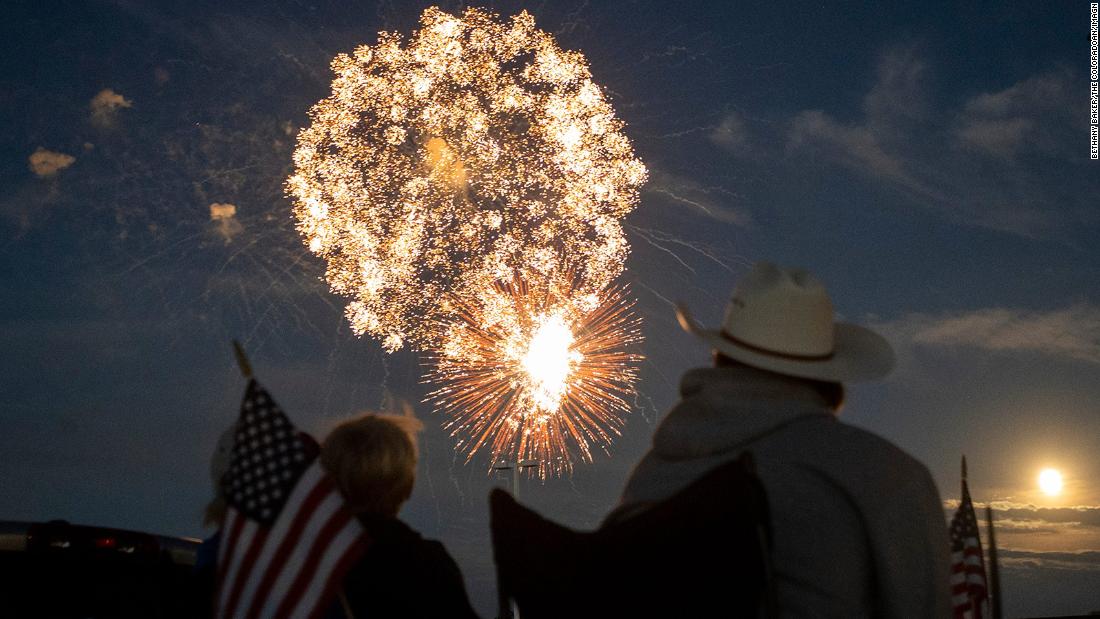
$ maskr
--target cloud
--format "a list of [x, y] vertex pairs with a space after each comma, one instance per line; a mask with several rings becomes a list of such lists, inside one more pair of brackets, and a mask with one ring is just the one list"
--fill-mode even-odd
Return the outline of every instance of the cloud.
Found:
[[938, 347], [967, 347], [996, 352], [1016, 352], [1035, 353], [1093, 363], [1100, 363], [1100, 307], [1087, 304], [1078, 304], [1066, 308], [1047, 311], [1037, 311], [1009, 308], [987, 308], [967, 312], [938, 315], [912, 314], [893, 322], [882, 325], [884, 331], [913, 344]]
[[960, 146], [971, 150], [980, 151], [1004, 157], [1010, 157], [1021, 148], [1026, 137], [1034, 128], [1035, 123], [1031, 119], [1019, 118], [997, 119], [967, 118], [955, 131], [956, 143]]
[[1068, 551], [1039, 551], [1008, 549], [999, 549], [998, 554], [1001, 564], [1005, 567], [1011, 569], [1026, 569], [1033, 568], [1081, 571], [1100, 572], [1100, 551], [1094, 550]]
[[[1076, 527], [1091, 527], [1100, 528], [1100, 505], [1082, 505], [1059, 507], [1043, 507], [1028, 503], [996, 500], [990, 503], [995, 512], [996, 524], [998, 531], [1003, 528], [1021, 531], [1034, 531], [1038, 529], [1055, 529], [1065, 525]], [[961, 504], [958, 499], [943, 500], [944, 511], [949, 519]]]
[[42, 147], [38, 147], [28, 158], [30, 170], [40, 178], [44, 178], [53, 176], [58, 172], [72, 165], [75, 161], [75, 157], [64, 153], [48, 150]]
[[993, 506], [999, 523], [1002, 518], [1017, 521], [1028, 521], [1061, 524], [1069, 524], [1100, 528], [1100, 506], [1046, 507], [1039, 507], [1031, 505], [1006, 505], [995, 501]]
[[212, 221], [224, 221], [234, 218], [236, 214], [236, 206], [228, 203], [213, 203], [209, 205], [210, 217]]
[[820, 110], [802, 111], [792, 120], [788, 137], [788, 146], [794, 150], [813, 149], [823, 152], [833, 160], [847, 167], [889, 180], [918, 193], [928, 193], [927, 189], [905, 171], [905, 162], [900, 158], [887, 152], [876, 134], [869, 126], [861, 125], [852, 126], [839, 123]]
[[876, 82], [864, 98], [863, 105], [868, 127], [881, 137], [892, 138], [891, 132], [906, 122], [912, 123], [924, 120], [929, 115], [926, 100], [928, 65], [920, 56], [916, 46], [908, 45], [892, 47], [878, 59], [875, 72]]
[[712, 130], [708, 136], [712, 143], [732, 153], [742, 155], [747, 154], [750, 149], [750, 137], [744, 121], [741, 115], [734, 111], [726, 115], [717, 127]]
[[225, 244], [231, 243], [234, 237], [242, 231], [243, 227], [236, 218], [237, 207], [233, 204], [227, 203], [211, 203], [209, 207], [210, 221], [216, 233], [224, 240]]
[[1071, 108], [1072, 76], [1063, 71], [1031, 77], [999, 92], [980, 94], [967, 101], [957, 119], [952, 133], [956, 147], [972, 152], [1009, 160], [1025, 152], [1056, 154], [1072, 139], [1072, 123], [1068, 113]]
[[998, 535], [1010, 534], [1027, 534], [1050, 535], [1058, 534], [1065, 525], [1060, 526], [1051, 524], [1040, 520], [1014, 520], [1016, 519], [999, 518], [996, 523], [996, 528]]
[[113, 125], [115, 121], [119, 110], [123, 108], [132, 108], [132, 102], [121, 95], [108, 88], [102, 90], [94, 96], [90, 103], [91, 115], [91, 121], [96, 125], [102, 127], [109, 127]]
[[1086, 131], [1071, 94], [1075, 80], [1071, 71], [1057, 71], [1031, 76], [1001, 90], [973, 94], [953, 106], [935, 110], [924, 94], [931, 90], [929, 66], [912, 46], [887, 49], [876, 65], [875, 81], [862, 100], [862, 115], [852, 120], [841, 120], [823, 110], [803, 110], [792, 117], [786, 127], [785, 141], [788, 155], [802, 158], [810, 155], [839, 166], [875, 184], [897, 192], [910, 203], [957, 222], [1027, 237], [1067, 237], [1100, 218], [1084, 198], [1095, 191], [1077, 138]]
[[913, 175], [910, 163], [903, 154], [905, 141], [910, 130], [927, 116], [927, 106], [924, 101], [927, 66], [913, 47], [894, 47], [881, 56], [876, 66], [876, 81], [862, 101], [863, 119], [855, 123], [843, 123], [820, 110], [806, 110], [796, 114], [790, 123], [787, 136], [787, 146], [790, 151], [810, 150], [854, 171], [889, 182], [921, 199], [944, 200], [930, 186]]
[[[1100, 506], [1090, 505], [1050, 508], [1009, 501], [994, 501], [995, 523], [1001, 565], [1007, 569], [1100, 571], [1100, 510]], [[944, 501], [945, 517], [952, 518], [959, 500]], [[983, 508], [979, 514], [979, 523], [984, 541], [988, 539]]]

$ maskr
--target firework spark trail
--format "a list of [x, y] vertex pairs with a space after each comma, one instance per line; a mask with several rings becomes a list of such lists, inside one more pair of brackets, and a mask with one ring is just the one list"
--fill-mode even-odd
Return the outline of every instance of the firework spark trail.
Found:
[[698, 209], [708, 216], [718, 219], [729, 217], [715, 211], [712, 207], [701, 202], [678, 194], [672, 190], [664, 187], [657, 188], [651, 188], [651, 191], [665, 195], [671, 199], [693, 207]]
[[665, 253], [670, 256], [680, 264], [684, 268], [695, 275], [697, 271], [678, 255], [675, 252], [660, 244], [654, 239], [654, 235], [652, 235], [643, 229], [637, 228], [633, 228], [640, 238], [641, 238], [653, 247]]
[[443, 385], [431, 395], [468, 458], [483, 448], [498, 456], [539, 460], [541, 475], [572, 471], [572, 452], [590, 462], [594, 446], [606, 449], [628, 410], [640, 356], [626, 351], [640, 341], [639, 323], [616, 281], [630, 249], [620, 221], [635, 206], [647, 174], [601, 88], [594, 83], [581, 53], [565, 51], [524, 12], [505, 21], [483, 10], [469, 9], [458, 18], [431, 7], [421, 16], [421, 28], [404, 41], [397, 33], [380, 33], [378, 43], [335, 57], [332, 95], [311, 109], [312, 124], [299, 134], [294, 173], [287, 182], [300, 232], [311, 251], [327, 260], [326, 278], [333, 291], [351, 298], [345, 311], [355, 333], [376, 336], [390, 353], [406, 345], [429, 353], [432, 379]]
[[[675, 260], [687, 266], [682, 258], [672, 250], [658, 243], [668, 243], [681, 246], [699, 254], [731, 273], [737, 273], [728, 263], [719, 257], [718, 250], [701, 242], [694, 242], [654, 229], [635, 226], [629, 226], [630, 230], [634, 231], [655, 247], [672, 255]], [[743, 266], [748, 266], [752, 263], [745, 257], [734, 257]], [[693, 268], [688, 268], [694, 272]]]
[[[168, 319], [196, 318], [229, 330], [233, 337], [249, 336], [251, 349], [258, 349], [257, 341], [301, 330], [319, 331], [311, 323], [316, 314], [303, 306], [303, 302], [332, 304], [323, 285], [317, 285], [316, 265], [300, 262], [307, 253], [299, 244], [292, 222], [280, 211], [281, 182], [270, 180], [284, 178], [291, 147], [284, 130], [271, 122], [213, 107], [210, 120], [219, 124], [165, 130], [163, 126], [139, 127], [102, 137], [105, 147], [87, 151], [85, 157], [96, 173], [82, 193], [98, 197], [101, 209], [110, 210], [118, 227], [108, 242], [123, 258], [106, 276], [127, 283], [113, 288], [127, 291], [124, 302], [153, 301], [154, 311]], [[236, 211], [219, 220], [207, 216], [207, 205], [224, 202], [236, 204]], [[219, 235], [218, 222], [232, 221], [237, 227], [231, 238]], [[153, 153], [142, 143], [153, 139], [164, 148]], [[165, 281], [169, 268], [172, 274], [171, 283]], [[192, 213], [195, 217], [180, 217], [181, 212]]]

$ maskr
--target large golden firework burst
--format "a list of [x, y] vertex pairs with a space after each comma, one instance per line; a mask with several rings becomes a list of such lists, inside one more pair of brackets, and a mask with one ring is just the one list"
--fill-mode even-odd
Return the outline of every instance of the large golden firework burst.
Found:
[[536, 28], [531, 14], [523, 12], [506, 21], [477, 8], [456, 17], [430, 7], [421, 15], [421, 27], [406, 42], [396, 33], [380, 33], [378, 43], [334, 58], [332, 94], [311, 109], [312, 124], [300, 133], [294, 159], [296, 170], [287, 182], [299, 228], [311, 250], [327, 260], [327, 280], [335, 292], [351, 297], [346, 313], [355, 332], [378, 337], [391, 352], [408, 343], [419, 349], [438, 344], [438, 333], [428, 327], [456, 311], [444, 298], [474, 298], [519, 270], [536, 279], [568, 270], [575, 274], [578, 294], [598, 294], [620, 274], [629, 248], [619, 221], [635, 206], [646, 174], [601, 88], [594, 83], [582, 54], [560, 50], [551, 35]]
[[507, 20], [475, 8], [455, 17], [432, 7], [421, 16], [421, 27], [405, 41], [396, 33], [380, 33], [378, 43], [334, 58], [332, 95], [312, 107], [311, 125], [299, 134], [294, 173], [287, 182], [299, 228], [310, 250], [327, 260], [326, 278], [334, 291], [350, 298], [346, 312], [355, 333], [376, 336], [389, 352], [406, 345], [428, 352], [436, 388], [429, 397], [450, 416], [449, 429], [470, 457], [485, 447], [496, 457], [537, 459], [541, 475], [571, 471], [574, 453], [590, 461], [593, 447], [607, 447], [620, 425], [637, 377], [639, 326], [624, 289], [616, 285], [629, 249], [620, 221], [636, 204], [646, 174], [601, 88], [594, 83], [581, 53], [562, 51], [525, 11]]

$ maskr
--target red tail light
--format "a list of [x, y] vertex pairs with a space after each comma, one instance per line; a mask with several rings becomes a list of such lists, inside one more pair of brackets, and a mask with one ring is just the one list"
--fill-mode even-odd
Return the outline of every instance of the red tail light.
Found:
[[105, 528], [74, 525], [59, 521], [31, 525], [27, 535], [27, 550], [64, 551], [68, 553], [95, 552], [106, 552], [133, 555], [146, 559], [154, 559], [160, 555], [160, 547], [156, 537], [143, 533]]
[[117, 540], [112, 537], [99, 537], [94, 540], [95, 547], [102, 549], [114, 549], [117, 544]]

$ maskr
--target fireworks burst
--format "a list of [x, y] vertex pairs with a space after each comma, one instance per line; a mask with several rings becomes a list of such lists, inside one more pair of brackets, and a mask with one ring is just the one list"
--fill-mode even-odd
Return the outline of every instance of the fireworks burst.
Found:
[[346, 313], [356, 333], [377, 336], [391, 352], [408, 343], [419, 349], [438, 344], [438, 334], [428, 326], [454, 311], [439, 298], [474, 298], [517, 271], [541, 277], [572, 270], [579, 294], [596, 294], [620, 275], [629, 248], [619, 221], [635, 206], [646, 174], [601, 88], [594, 83], [583, 55], [559, 49], [551, 35], [536, 28], [530, 14], [523, 12], [504, 23], [488, 12], [469, 8], [460, 18], [431, 7], [422, 14], [422, 27], [404, 44], [397, 33], [380, 33], [378, 43], [335, 57], [333, 94], [311, 109], [312, 125], [300, 133], [294, 158], [296, 173], [288, 180], [299, 228], [311, 250], [328, 260], [327, 280], [335, 292], [351, 297]]
[[639, 322], [624, 288], [607, 288], [598, 295], [561, 297], [559, 292], [544, 286], [536, 287], [518, 279], [508, 284], [498, 284], [476, 304], [461, 304], [458, 318], [443, 329], [443, 347], [432, 355], [433, 369], [427, 380], [440, 386], [428, 396], [450, 417], [447, 427], [458, 437], [458, 448], [470, 459], [485, 447], [494, 455], [512, 460], [530, 459], [538, 462], [540, 476], [572, 471], [574, 452], [590, 463], [594, 446], [606, 450], [613, 436], [619, 434], [642, 356], [628, 351], [641, 341]]
[[449, 427], [469, 456], [488, 446], [494, 455], [539, 459], [542, 475], [572, 470], [572, 449], [590, 461], [592, 446], [606, 446], [618, 428], [636, 377], [638, 356], [625, 350], [641, 338], [623, 288], [614, 287], [629, 250], [620, 220], [637, 204], [639, 189], [648, 176], [581, 53], [562, 51], [525, 11], [505, 21], [478, 8], [453, 16], [431, 7], [421, 17], [421, 27], [406, 42], [396, 33], [380, 33], [378, 43], [335, 57], [332, 95], [312, 107], [311, 125], [299, 133], [294, 173], [287, 181], [299, 229], [311, 251], [327, 260], [326, 278], [333, 291], [349, 297], [346, 313], [355, 333], [376, 336], [391, 353], [405, 345], [427, 352], [434, 365], [429, 378], [443, 384], [430, 397], [451, 416]]

